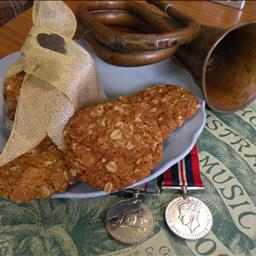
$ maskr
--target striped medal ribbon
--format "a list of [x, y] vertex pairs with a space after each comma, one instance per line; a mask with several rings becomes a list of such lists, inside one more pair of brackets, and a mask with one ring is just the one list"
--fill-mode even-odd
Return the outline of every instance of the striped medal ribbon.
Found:
[[162, 190], [171, 189], [192, 190], [203, 189], [205, 188], [201, 179], [199, 161], [197, 149], [196, 145], [195, 145], [192, 150], [186, 157], [164, 172], [165, 173], [158, 178], [158, 183]]
[[205, 188], [200, 175], [200, 170], [198, 154], [196, 144], [189, 154], [185, 158], [181, 160], [173, 166], [168, 169], [160, 176], [156, 179], [150, 181], [144, 184], [131, 189], [126, 189], [125, 192], [137, 193], [145, 195], [159, 195], [160, 191], [165, 190], [172, 190], [176, 189], [187, 190], [199, 190]]
[[201, 190], [205, 188], [200, 175], [200, 168], [198, 154], [196, 144], [190, 153], [186, 157], [170, 168], [165, 173], [159, 177], [158, 182], [162, 190], [178, 189], [182, 190], [183, 195], [172, 200], [168, 205], [165, 212], [165, 216], [166, 222], [171, 231], [181, 238], [189, 240], [196, 240], [205, 236], [210, 230], [212, 226], [212, 215], [209, 209], [202, 201], [187, 194], [187, 190]]

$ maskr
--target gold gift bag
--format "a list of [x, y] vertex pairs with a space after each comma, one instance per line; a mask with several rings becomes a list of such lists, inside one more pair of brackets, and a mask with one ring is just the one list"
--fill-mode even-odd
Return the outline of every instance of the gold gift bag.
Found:
[[21, 71], [25, 71], [26, 75], [23, 82], [19, 99], [12, 131], [8, 141], [4, 148], [0, 157], [0, 166], [25, 153], [37, 145], [47, 134], [60, 149], [64, 149], [63, 138], [63, 128], [75, 111], [86, 106], [94, 104], [103, 101], [105, 98], [103, 91], [99, 84], [96, 68], [93, 60], [89, 53], [72, 40], [76, 29], [76, 20], [72, 11], [61, 1], [34, 1], [33, 12], [33, 26], [26, 39], [21, 49], [21, 58], [9, 68], [6, 74], [6, 78], [16, 74]]

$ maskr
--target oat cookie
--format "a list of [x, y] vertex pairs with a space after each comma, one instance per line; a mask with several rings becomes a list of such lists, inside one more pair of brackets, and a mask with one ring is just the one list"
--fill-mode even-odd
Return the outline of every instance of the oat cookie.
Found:
[[13, 121], [15, 116], [16, 109], [21, 88], [25, 76], [25, 72], [21, 72], [19, 73], [6, 79], [4, 85], [3, 93], [5, 102], [7, 104], [8, 108], [7, 117], [11, 120]]
[[47, 198], [56, 192], [62, 192], [67, 189], [68, 179], [67, 169], [64, 162], [64, 154], [53, 144], [51, 140], [47, 137], [35, 148], [5, 165], [0, 167], [0, 195], [6, 197], [19, 203], [35, 199]]
[[162, 157], [162, 138], [160, 130], [154, 120], [148, 117], [142, 106], [135, 104], [124, 104], [118, 101], [108, 103], [86, 108], [71, 118], [65, 129], [64, 135], [66, 146], [65, 159], [70, 171], [74, 175], [80, 175], [80, 180], [85, 182], [95, 188], [109, 192], [125, 188], [130, 185], [148, 176]]
[[196, 113], [200, 106], [199, 102], [195, 96], [191, 92], [186, 89], [176, 85], [155, 85], [148, 87], [145, 91], [140, 91], [133, 95], [128, 97], [119, 97], [119, 100], [126, 103], [135, 103], [144, 104], [148, 109], [148, 114], [153, 118], [154, 118], [160, 128], [164, 139], [167, 139], [175, 129], [179, 127], [187, 120], [193, 117]]

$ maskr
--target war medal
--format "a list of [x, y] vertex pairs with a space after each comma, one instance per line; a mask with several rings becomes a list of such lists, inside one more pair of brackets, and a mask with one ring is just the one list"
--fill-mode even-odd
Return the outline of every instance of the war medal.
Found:
[[125, 192], [132, 193], [133, 197], [119, 202], [112, 206], [108, 212], [106, 218], [106, 223], [107, 229], [111, 236], [118, 241], [123, 243], [132, 245], [141, 243], [148, 239], [153, 233], [155, 227], [155, 223], [153, 214], [150, 208], [139, 199], [138, 200], [138, 195], [153, 196], [159, 197], [160, 190], [157, 183], [157, 179], [154, 179], [145, 184], [139, 186], [135, 188], [131, 188], [124, 190]]
[[123, 200], [114, 205], [109, 211], [106, 218], [108, 232], [110, 233], [112, 237], [121, 242], [127, 244], [135, 244], [140, 243], [144, 241], [153, 233], [154, 227], [154, 217], [152, 213], [148, 207], [140, 200], [136, 198], [134, 198], [127, 200]]
[[210, 230], [212, 226], [212, 216], [207, 206], [200, 200], [193, 197], [187, 196], [181, 196], [171, 201], [167, 207], [165, 212], [165, 216], [166, 222], [169, 228], [177, 235], [185, 239], [192, 240], [200, 239], [206, 235]]
[[194, 147], [190, 154], [170, 169], [166, 171], [163, 177], [162, 189], [182, 189], [183, 195], [171, 201], [168, 205], [165, 212], [165, 216], [166, 222], [171, 231], [172, 231], [177, 235], [185, 239], [192, 240], [200, 239], [206, 235], [210, 230], [212, 226], [212, 215], [209, 209], [203, 202], [196, 198], [187, 195], [187, 189], [204, 189], [200, 174], [197, 151], [196, 147]]

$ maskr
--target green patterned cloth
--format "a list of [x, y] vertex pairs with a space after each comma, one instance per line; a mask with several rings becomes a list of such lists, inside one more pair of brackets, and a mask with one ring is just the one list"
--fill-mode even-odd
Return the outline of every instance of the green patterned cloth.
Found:
[[[179, 238], [169, 231], [164, 221], [164, 213], [168, 202], [178, 196], [178, 192], [172, 191], [162, 193], [158, 199], [147, 196], [141, 199], [153, 210], [156, 221], [155, 233], [162, 229], [176, 255], [256, 255], [256, 211], [255, 207], [256, 201], [256, 101], [242, 111], [232, 114], [223, 114], [207, 111], [207, 121], [206, 126], [197, 143], [198, 147], [202, 177], [206, 187], [205, 191], [188, 192], [189, 194], [203, 201], [210, 209], [213, 215], [213, 228], [207, 236], [197, 241], [185, 241]], [[124, 194], [120, 193], [113, 195], [99, 198], [83, 200], [64, 200], [58, 199], [34, 201], [30, 203], [19, 205], [0, 198], [0, 256], [19, 255], [87, 255], [85, 256], [107, 254], [127, 247], [111, 239], [106, 230], [104, 221], [107, 210], [115, 203], [124, 198]], [[147, 256], [162, 255], [166, 256], [174, 254], [157, 252], [153, 253], [147, 250], [142, 254]], [[142, 255], [135, 252], [129, 256]], [[153, 241], [158, 236], [152, 236]], [[121, 255], [120, 253], [110, 255]]]

